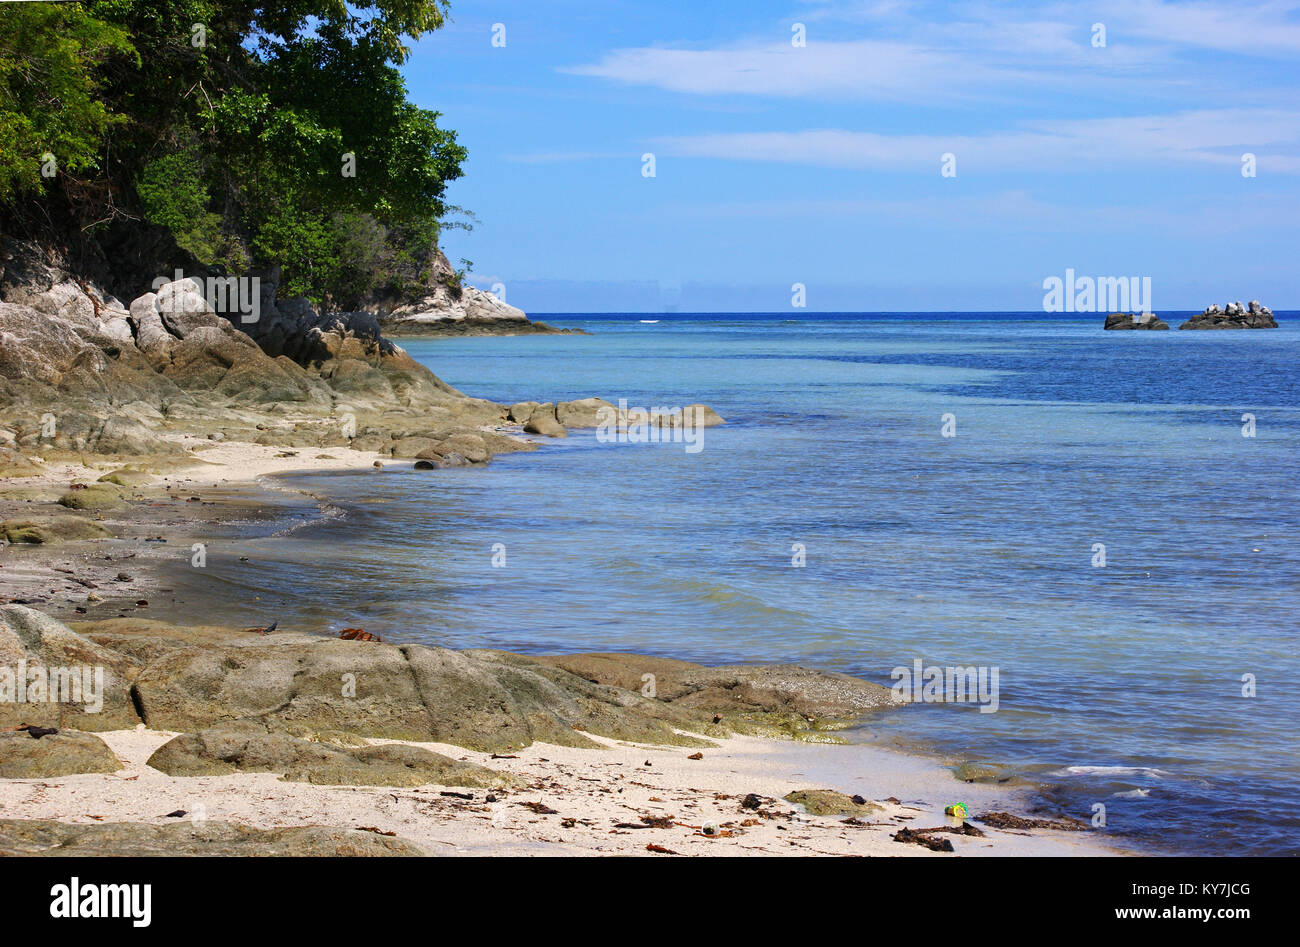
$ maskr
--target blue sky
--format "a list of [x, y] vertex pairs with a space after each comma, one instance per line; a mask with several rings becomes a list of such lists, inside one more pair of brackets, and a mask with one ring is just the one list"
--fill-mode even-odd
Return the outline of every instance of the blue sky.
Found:
[[[1276, 309], [1300, 308], [1295, 274], [1300, 218], [1300, 2], [1105, 0], [1092, 3], [912, 3], [905, 0], [722, 0], [718, 2], [452, 0], [452, 24], [418, 43], [403, 70], [416, 103], [439, 111], [470, 151], [464, 177], [450, 186], [449, 197], [480, 220], [472, 232], [452, 231], [443, 242], [450, 258], [469, 257], [477, 285], [504, 284], [508, 301], [530, 312], [635, 311], [778, 311], [791, 308], [792, 284], [804, 283], [809, 311], [1040, 309], [1044, 279], [1072, 268], [1080, 275], [1151, 277], [1156, 310], [1199, 309], [1212, 302], [1257, 298]], [[1242, 176], [1242, 154], [1256, 155], [1257, 176]], [[943, 154], [955, 155], [956, 177], [940, 174]], [[655, 177], [641, 174], [644, 153], [655, 154]], [[504, 25], [505, 46], [492, 45], [494, 24]], [[794, 46], [794, 25], [803, 24], [806, 46]], [[1105, 28], [1105, 46], [1094, 46], [1094, 23]]]

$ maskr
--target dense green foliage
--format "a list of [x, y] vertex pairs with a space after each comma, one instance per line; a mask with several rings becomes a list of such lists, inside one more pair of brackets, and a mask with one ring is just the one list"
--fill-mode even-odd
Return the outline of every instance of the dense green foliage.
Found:
[[[238, 0], [101, 0], [97, 2], [0, 5], [0, 202], [14, 212], [32, 201], [61, 202], [81, 230], [138, 219], [167, 229], [180, 247], [204, 263], [233, 272], [276, 262], [284, 267], [284, 292], [346, 305], [372, 291], [428, 278], [424, 272], [450, 211], [443, 198], [447, 182], [458, 177], [465, 153], [453, 133], [438, 126], [438, 114], [412, 105], [397, 67], [409, 53], [404, 43], [442, 25], [447, 0], [292, 0], [274, 5]], [[58, 175], [41, 177], [41, 154], [55, 155]]]
[[[0, 201], [11, 201], [19, 194], [40, 188], [43, 172], [82, 175], [98, 169], [102, 143], [109, 126], [124, 121], [95, 98], [97, 67], [112, 54], [135, 56], [124, 31], [86, 14], [77, 4], [6, 4], [0, 15]], [[54, 162], [46, 162], [45, 154], [54, 155]]]

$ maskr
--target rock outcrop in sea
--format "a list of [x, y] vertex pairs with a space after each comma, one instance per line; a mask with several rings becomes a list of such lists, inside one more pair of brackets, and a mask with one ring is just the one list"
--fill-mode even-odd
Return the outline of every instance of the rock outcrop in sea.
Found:
[[1104, 330], [1168, 330], [1170, 326], [1153, 313], [1134, 314], [1122, 313], [1111, 313], [1106, 316]]
[[1244, 305], [1239, 301], [1227, 303], [1222, 309], [1216, 304], [1207, 307], [1204, 311], [1181, 324], [1178, 329], [1204, 329], [1208, 330], [1276, 328], [1278, 325], [1271, 310], [1255, 299]]

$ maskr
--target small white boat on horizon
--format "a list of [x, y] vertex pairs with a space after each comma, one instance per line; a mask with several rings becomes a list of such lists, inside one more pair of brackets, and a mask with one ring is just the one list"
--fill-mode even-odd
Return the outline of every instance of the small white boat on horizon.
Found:
[[644, 319], [639, 321], [643, 324], [657, 324], [660, 320], [656, 319], [652, 320]]

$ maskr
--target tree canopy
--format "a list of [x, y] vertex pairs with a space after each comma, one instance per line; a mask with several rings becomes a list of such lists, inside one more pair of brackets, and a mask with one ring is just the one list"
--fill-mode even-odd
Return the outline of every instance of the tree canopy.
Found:
[[272, 263], [284, 267], [284, 291], [345, 306], [372, 292], [420, 279], [452, 210], [443, 200], [447, 183], [459, 177], [466, 154], [453, 132], [438, 125], [439, 114], [413, 105], [398, 67], [410, 55], [407, 44], [446, 22], [447, 0], [290, 0], [272, 5], [238, 0], [101, 0], [97, 2], [3, 4], [0, 8], [0, 203], [10, 219], [37, 212], [69, 221], [69, 231], [93, 236], [98, 228], [149, 225], [167, 230], [178, 247], [202, 263], [233, 273]]

